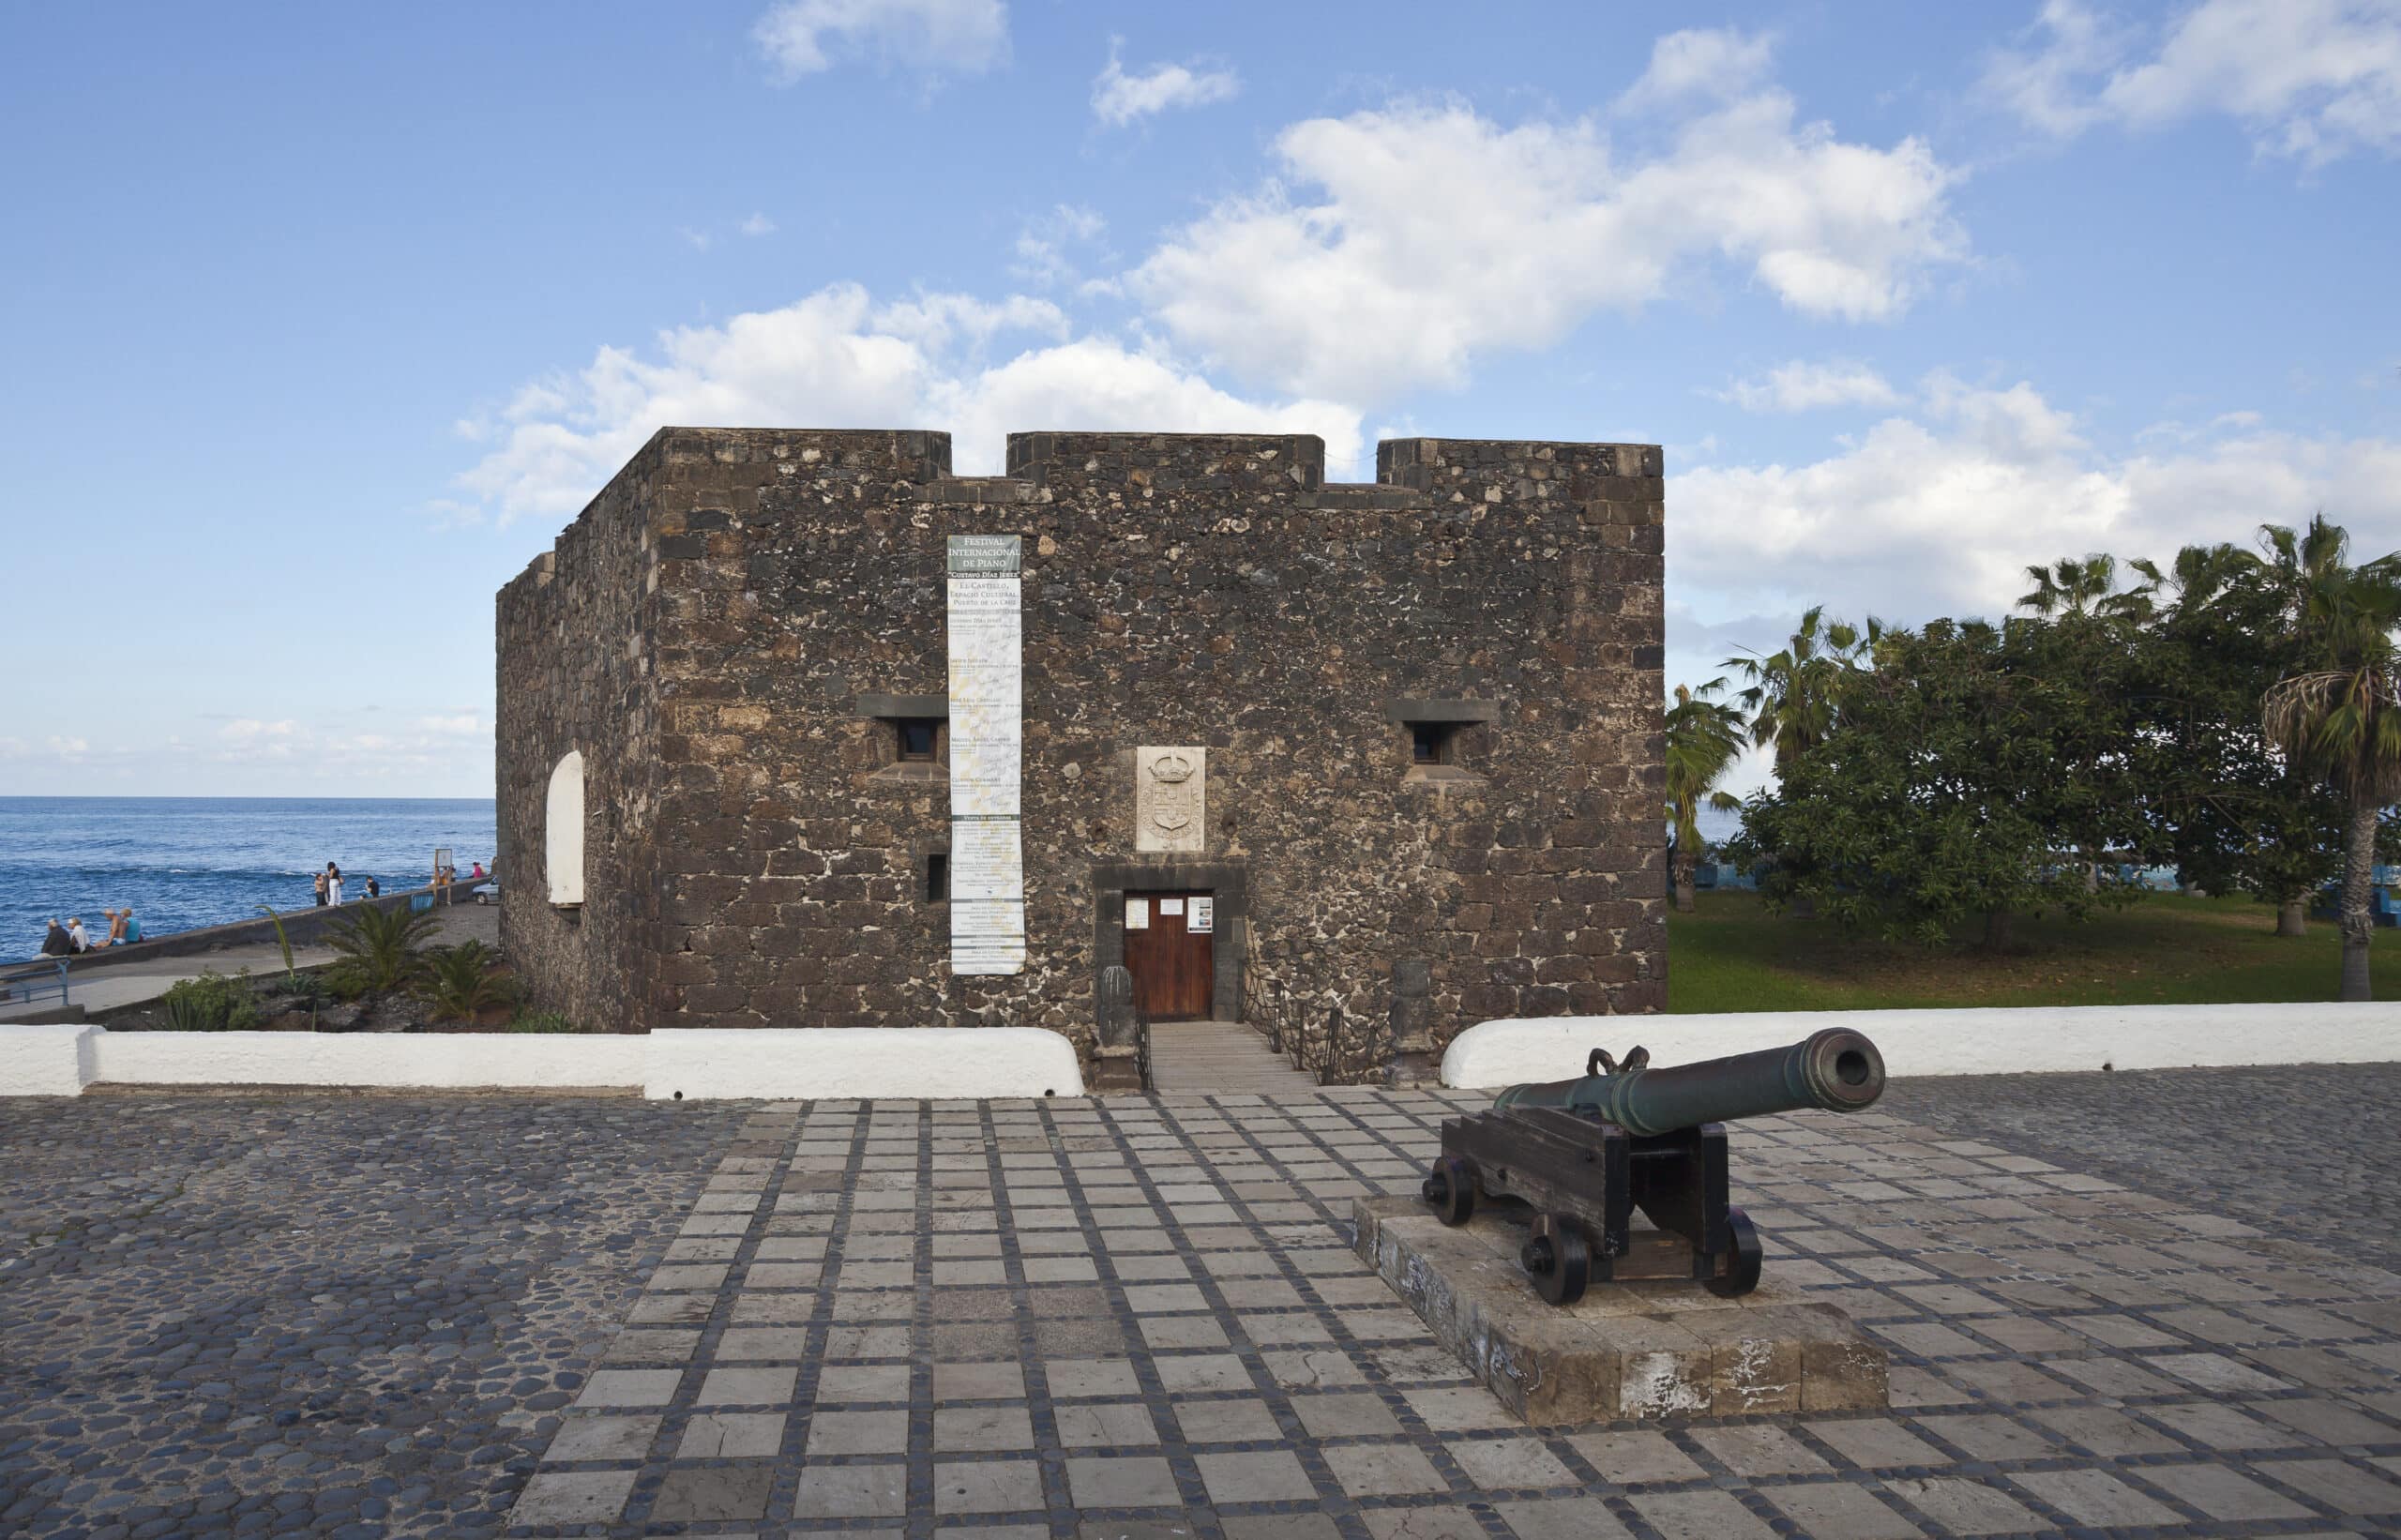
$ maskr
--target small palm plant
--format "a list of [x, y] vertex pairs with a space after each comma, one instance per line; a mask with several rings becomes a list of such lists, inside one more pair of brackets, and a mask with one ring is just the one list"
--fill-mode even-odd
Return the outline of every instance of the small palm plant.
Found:
[[494, 972], [499, 954], [479, 941], [471, 939], [454, 945], [437, 948], [429, 954], [415, 991], [430, 1007], [434, 1020], [473, 1019], [480, 1011], [513, 1004], [518, 994], [514, 980]]
[[423, 945], [439, 922], [431, 913], [413, 913], [403, 908], [384, 909], [363, 905], [329, 930], [326, 941], [341, 960], [338, 963], [368, 994], [380, 994], [409, 987], [424, 967]]

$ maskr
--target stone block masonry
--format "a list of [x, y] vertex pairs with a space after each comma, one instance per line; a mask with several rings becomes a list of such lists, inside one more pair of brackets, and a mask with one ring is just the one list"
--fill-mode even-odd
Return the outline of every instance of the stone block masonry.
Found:
[[[1125, 895], [1166, 890], [1214, 895], [1215, 930], [1191, 936], [1207, 1015], [1232, 1016], [1263, 994], [1349, 1000], [1374, 1010], [1396, 959], [1426, 959], [1434, 1040], [1486, 1017], [1638, 1013], [1664, 1005], [1661, 674], [1662, 478], [1656, 446], [1412, 439], [1381, 444], [1375, 484], [1326, 485], [1315, 437], [1039, 433], [1012, 435], [1005, 477], [953, 477], [945, 434], [669, 428], [657, 435], [499, 602], [499, 837], [506, 942], [540, 1002], [614, 1028], [1022, 1024], [1063, 1032], [1090, 1055], [1098, 971], [1124, 962]], [[1019, 975], [958, 978], [948, 967], [944, 556], [951, 535], [1018, 535], [1023, 545], [1023, 844], [1029, 959]], [[1209, 778], [1198, 848], [1152, 853], [1137, 841], [1136, 750], [1162, 744], [1202, 749]], [[585, 763], [584, 903], [564, 910], [546, 902], [543, 790], [569, 750]]]

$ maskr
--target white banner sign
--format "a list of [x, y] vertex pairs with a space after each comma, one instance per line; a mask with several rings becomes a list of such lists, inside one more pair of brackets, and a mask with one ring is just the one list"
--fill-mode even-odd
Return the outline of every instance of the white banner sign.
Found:
[[1026, 957], [1020, 804], [1022, 679], [1019, 537], [1015, 536], [954, 536], [948, 540], [948, 690], [951, 815], [951, 962], [954, 974], [1014, 974], [1023, 972]]

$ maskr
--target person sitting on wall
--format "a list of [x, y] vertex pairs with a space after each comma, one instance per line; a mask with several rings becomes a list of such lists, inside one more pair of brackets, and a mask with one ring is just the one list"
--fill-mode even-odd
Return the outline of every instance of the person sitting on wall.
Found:
[[92, 949], [92, 941], [79, 917], [69, 917], [67, 928], [68, 940], [71, 952], [77, 954], [86, 953]]
[[122, 936], [118, 938], [122, 943], [129, 944], [141, 942], [143, 938], [142, 927], [129, 906], [120, 912], [119, 916], [123, 932]]
[[368, 898], [372, 899], [380, 896], [380, 885], [377, 879], [370, 875], [365, 879], [364, 887], [365, 894]]
[[124, 938], [126, 921], [123, 913], [117, 910], [104, 909], [102, 913], [110, 922], [106, 936], [91, 944], [94, 950], [113, 946], [121, 943]]
[[40, 955], [48, 957], [64, 957], [69, 954], [73, 949], [68, 931], [53, 917], [48, 923], [45, 939], [40, 947]]
[[480, 859], [473, 862], [470, 876], [471, 881], [479, 882], [485, 879], [487, 875], [484, 866]]

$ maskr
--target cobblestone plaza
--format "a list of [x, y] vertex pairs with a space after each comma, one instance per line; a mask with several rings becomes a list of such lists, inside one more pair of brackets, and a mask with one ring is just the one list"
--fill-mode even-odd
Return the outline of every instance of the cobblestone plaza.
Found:
[[0, 1104], [0, 1532], [24, 1535], [419, 1534], [1225, 1536], [1237, 1540], [2110, 1534], [2280, 1535], [2393, 1532], [2401, 1524], [2401, 1248], [2392, 1230], [2401, 1068], [2357, 1067], [1903, 1081], [1868, 1115], [1770, 1119], [1735, 1128], [1736, 1182], [1778, 1276], [1846, 1308], [1892, 1352], [1890, 1412], [1530, 1430], [1514, 1423], [1350, 1252], [1352, 1199], [1412, 1189], [1442, 1118], [1484, 1097], [1373, 1091], [982, 1103], [649, 1104], [604, 1099], [118, 1095]]

